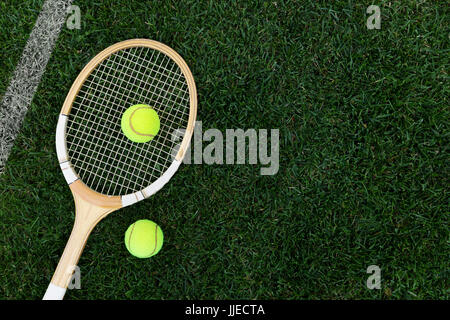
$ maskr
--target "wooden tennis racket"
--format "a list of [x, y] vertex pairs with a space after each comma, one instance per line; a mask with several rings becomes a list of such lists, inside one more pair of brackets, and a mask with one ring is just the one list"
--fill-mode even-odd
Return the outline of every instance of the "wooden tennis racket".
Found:
[[[60, 114], [56, 132], [56, 148], [61, 169], [74, 197], [76, 213], [72, 233], [43, 299], [62, 299], [89, 235], [97, 223], [109, 213], [147, 198], [154, 194], [168, 182], [177, 170], [189, 145], [195, 123], [197, 107], [196, 89], [194, 79], [186, 63], [174, 50], [159, 42], [145, 39], [133, 39], [114, 44], [98, 54], [84, 68], [74, 82], [66, 98]], [[126, 109], [135, 104], [145, 104], [151, 106], [158, 113], [160, 120], [160, 130], [154, 139], [146, 143], [136, 143], [129, 140], [121, 131], [121, 116]], [[176, 130], [183, 130], [181, 141], [177, 141], [173, 136]]]

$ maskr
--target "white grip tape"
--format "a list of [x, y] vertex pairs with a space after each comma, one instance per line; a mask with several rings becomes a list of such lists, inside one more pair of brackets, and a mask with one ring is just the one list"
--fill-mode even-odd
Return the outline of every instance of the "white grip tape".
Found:
[[56, 149], [59, 162], [64, 162], [68, 160], [67, 147], [66, 149], [65, 136], [66, 128], [68, 120], [68, 116], [60, 114], [59, 117], [57, 125], [56, 134]]
[[158, 191], [170, 180], [177, 170], [181, 163], [180, 161], [176, 160], [174, 160], [174, 161], [164, 174], [158, 179], [148, 187], [142, 190], [142, 192], [145, 198], [147, 198], [154, 194]]
[[50, 283], [47, 289], [43, 298], [43, 300], [62, 300], [65, 294], [66, 290], [66, 288], [62, 288], [51, 283]]

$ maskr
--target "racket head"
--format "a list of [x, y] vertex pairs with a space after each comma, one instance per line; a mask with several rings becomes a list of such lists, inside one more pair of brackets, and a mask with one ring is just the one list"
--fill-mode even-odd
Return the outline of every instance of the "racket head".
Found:
[[[151, 196], [165, 185], [177, 170], [188, 148], [194, 128], [197, 110], [197, 98], [195, 82], [189, 67], [177, 52], [162, 43], [146, 39], [133, 39], [117, 43], [103, 50], [86, 65], [74, 82], [64, 102], [58, 121], [56, 136], [56, 146], [59, 163], [65, 178], [73, 193], [78, 195], [96, 206], [117, 208], [124, 207]], [[121, 116], [126, 109], [135, 104], [147, 104], [156, 110], [160, 119], [160, 131], [154, 139], [146, 143], [135, 143], [126, 138], [120, 127]], [[177, 136], [182, 141], [173, 139]]]

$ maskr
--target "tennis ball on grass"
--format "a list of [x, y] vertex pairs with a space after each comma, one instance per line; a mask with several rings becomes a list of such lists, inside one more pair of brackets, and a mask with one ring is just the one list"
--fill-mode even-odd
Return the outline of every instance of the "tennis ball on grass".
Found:
[[143, 143], [150, 141], [158, 134], [160, 127], [160, 121], [157, 112], [151, 107], [147, 105], [143, 104], [138, 104], [130, 107], [123, 113], [121, 121], [121, 127], [123, 132], [127, 138], [134, 142]]
[[139, 258], [148, 258], [158, 253], [162, 247], [163, 241], [163, 234], [161, 228], [154, 222], [149, 220], [143, 219], [144, 220], [139, 220], [134, 223], [130, 225], [125, 234], [125, 243], [126, 247], [131, 254]]

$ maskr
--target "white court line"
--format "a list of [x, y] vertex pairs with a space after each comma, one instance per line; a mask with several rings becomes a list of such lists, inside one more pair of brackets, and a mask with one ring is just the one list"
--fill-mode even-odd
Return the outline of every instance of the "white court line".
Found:
[[18, 65], [0, 104], [0, 175], [3, 173], [6, 162], [10, 153], [16, 137], [20, 130], [24, 118], [51, 55], [55, 43], [64, 24], [67, 10], [73, 0], [47, 0], [44, 4], [27, 42]]

